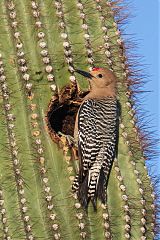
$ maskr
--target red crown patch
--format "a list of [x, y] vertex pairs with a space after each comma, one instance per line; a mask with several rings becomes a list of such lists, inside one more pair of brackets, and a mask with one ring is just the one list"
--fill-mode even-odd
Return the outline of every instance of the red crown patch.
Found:
[[103, 68], [96, 67], [94, 67], [93, 66], [92, 71], [98, 71], [102, 69]]

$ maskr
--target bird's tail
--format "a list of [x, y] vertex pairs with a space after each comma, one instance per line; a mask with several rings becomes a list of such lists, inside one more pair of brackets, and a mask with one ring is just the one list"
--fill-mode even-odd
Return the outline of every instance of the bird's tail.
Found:
[[77, 174], [75, 178], [72, 186], [72, 190], [76, 193], [79, 201], [84, 209], [87, 209], [89, 201], [88, 192], [88, 173], [83, 179], [82, 181], [79, 174]]
[[73, 191], [77, 193], [78, 198], [81, 204], [84, 209], [87, 209], [88, 207], [89, 202], [91, 201], [94, 209], [96, 212], [97, 206], [97, 199], [99, 199], [104, 205], [106, 202], [106, 178], [103, 168], [101, 168], [99, 174], [92, 176], [89, 171], [86, 174], [82, 181], [80, 181], [80, 179], [79, 175], [76, 176], [72, 186]]

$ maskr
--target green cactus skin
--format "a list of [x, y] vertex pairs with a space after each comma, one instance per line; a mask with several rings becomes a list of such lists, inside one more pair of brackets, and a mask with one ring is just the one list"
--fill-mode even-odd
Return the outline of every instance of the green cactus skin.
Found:
[[[120, 240], [128, 239], [143, 240], [153, 240], [155, 233], [155, 194], [145, 166], [144, 143], [142, 136], [137, 128], [130, 87], [132, 82], [127, 66], [125, 46], [115, 19], [115, 14], [119, 15], [122, 11], [118, 1], [74, 0], [40, 0], [36, 1], [0, 0], [0, 15], [1, 19], [0, 28], [0, 105], [1, 109], [0, 122], [0, 208], [1, 215], [0, 226], [0, 239], [10, 240], [33, 239], [60, 239], [71, 240], [86, 239], [101, 240], [105, 239]], [[68, 94], [64, 94], [66, 86], [70, 89], [71, 95], [76, 92], [75, 99], [77, 95], [88, 90], [88, 82], [74, 72], [74, 68], [87, 69], [95, 65], [108, 67], [113, 70], [117, 76], [118, 82], [119, 97], [122, 108], [120, 131], [119, 152], [118, 159], [115, 159], [112, 169], [107, 190], [107, 206], [101, 205], [98, 201], [98, 212], [94, 212], [90, 205], [87, 213], [83, 210], [78, 201], [71, 191], [71, 185], [77, 169], [78, 161], [71, 158], [71, 151], [68, 147], [65, 136], [59, 137], [48, 128], [49, 123], [47, 117], [48, 106], [57, 101], [61, 104], [70, 104], [73, 100]], [[55, 137], [59, 142], [57, 145]]]

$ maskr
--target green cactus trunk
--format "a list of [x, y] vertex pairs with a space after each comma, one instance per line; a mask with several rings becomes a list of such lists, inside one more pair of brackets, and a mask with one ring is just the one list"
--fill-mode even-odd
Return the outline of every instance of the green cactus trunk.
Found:
[[[0, 227], [0, 239], [10, 240], [33, 239], [41, 240], [62, 239], [68, 240], [89, 239], [100, 240], [105, 239], [122, 240], [126, 239], [145, 240], [154, 240], [155, 217], [154, 192], [145, 165], [144, 147], [141, 136], [137, 128], [135, 114], [132, 107], [133, 103], [131, 96], [131, 73], [128, 68], [125, 49], [121, 34], [115, 21], [115, 16], [119, 16], [121, 9], [117, 1], [112, 2], [91, 0], [39, 0], [35, 1], [25, 0], [0, 0], [0, 102], [1, 106], [0, 123], [0, 210], [1, 214]], [[58, 136], [57, 132], [61, 130], [63, 134], [73, 133], [75, 115], [82, 97], [88, 89], [88, 82], [74, 72], [74, 68], [86, 69], [95, 65], [107, 67], [113, 70], [119, 81], [118, 88], [122, 111], [120, 129], [119, 152], [118, 158], [114, 162], [109, 180], [107, 192], [107, 207], [98, 202], [98, 209], [96, 213], [90, 205], [87, 213], [83, 210], [70, 189], [77, 170], [78, 160], [73, 159], [74, 149], [69, 148], [65, 136]]]

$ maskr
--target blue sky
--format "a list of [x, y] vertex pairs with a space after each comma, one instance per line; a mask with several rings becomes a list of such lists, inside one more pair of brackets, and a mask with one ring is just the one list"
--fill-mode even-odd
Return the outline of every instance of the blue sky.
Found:
[[[160, 76], [159, 69], [160, 65], [159, 58], [160, 53], [159, 44], [160, 39], [159, 38], [159, 19], [158, 15], [159, 11], [160, 3], [158, 0], [125, 0], [124, 2], [130, 2], [129, 11], [135, 16], [129, 20], [129, 22], [126, 26], [126, 33], [134, 34], [134, 38], [138, 40], [138, 48], [136, 51], [138, 55], [143, 56], [143, 62], [145, 66], [147, 75], [149, 75], [149, 82], [145, 84], [144, 89], [151, 92], [144, 95], [143, 102], [143, 109], [148, 112], [152, 121], [151, 125], [153, 126], [157, 133], [156, 137], [160, 137]], [[155, 165], [156, 165], [155, 171], [160, 174], [160, 156], [156, 161]]]
[[[135, 37], [138, 41], [139, 48], [137, 50], [138, 54], [144, 57], [143, 63], [147, 65], [147, 69], [146, 73], [149, 74], [149, 80], [151, 81], [145, 84], [145, 90], [150, 90], [151, 93], [146, 94], [143, 102], [143, 107], [145, 111], [148, 111], [151, 116], [152, 123], [151, 124], [157, 132], [157, 136], [154, 137], [160, 137], [160, 72], [158, 68], [160, 68], [160, 63], [159, 59], [160, 53], [160, 28], [159, 30], [160, 22], [160, 17], [157, 15], [160, 14], [160, 0], [124, 0], [124, 2], [131, 2], [129, 9], [134, 16], [134, 17], [130, 19], [129, 24], [126, 25], [126, 33], [134, 34]], [[152, 167], [152, 171], [160, 175], [160, 155], [156, 160], [154, 169]], [[158, 189], [158, 192], [160, 192], [160, 182]], [[156, 147], [160, 149], [160, 145]], [[148, 162], [148, 168], [150, 165]], [[158, 238], [160, 239], [160, 234]]]

